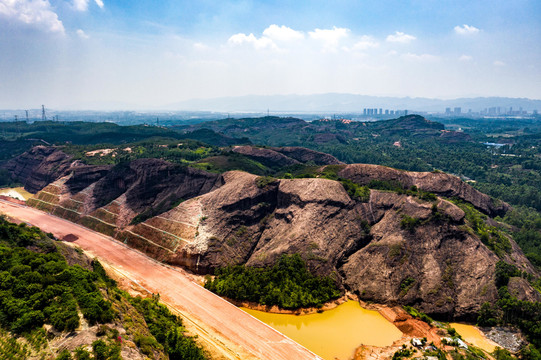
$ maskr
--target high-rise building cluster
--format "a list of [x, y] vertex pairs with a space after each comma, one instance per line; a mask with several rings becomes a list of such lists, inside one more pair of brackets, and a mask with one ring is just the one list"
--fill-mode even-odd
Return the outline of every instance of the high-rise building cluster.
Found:
[[445, 110], [445, 115], [460, 115], [462, 114], [462, 110], [461, 107], [455, 107], [452, 111], [450, 107], [447, 107]]
[[525, 110], [521, 107], [517, 110], [512, 107], [507, 108], [505, 107], [496, 106], [492, 107], [485, 108], [477, 112], [474, 112], [470, 109], [464, 113], [461, 111], [461, 107], [455, 107], [453, 110], [449, 107], [446, 108], [444, 114], [448, 116], [466, 115], [471, 116], [526, 116], [530, 115], [537, 116], [539, 111], [535, 110], [529, 112]]
[[394, 110], [379, 108], [364, 108], [363, 110], [363, 114], [364, 116], [393, 115], [401, 116], [403, 115], [407, 115], [407, 110]]

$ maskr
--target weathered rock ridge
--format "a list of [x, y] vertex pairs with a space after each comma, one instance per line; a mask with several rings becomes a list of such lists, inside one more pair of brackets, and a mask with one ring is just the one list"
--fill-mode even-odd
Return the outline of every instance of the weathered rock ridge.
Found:
[[344, 164], [331, 155], [300, 147], [280, 147], [264, 148], [252, 146], [234, 146], [232, 151], [252, 158], [270, 167], [285, 167], [297, 164], [306, 163], [312, 163], [316, 165], [327, 165]]
[[447, 197], [456, 197], [470, 203], [483, 212], [491, 216], [503, 215], [511, 208], [507, 203], [493, 199], [489, 196], [480, 192], [457, 177], [443, 172], [409, 172], [378, 165], [362, 164], [352, 164], [344, 167], [338, 174], [340, 177], [352, 180], [354, 182], [361, 185], [367, 185], [373, 180], [397, 181], [407, 188], [414, 186], [425, 191], [430, 192]]
[[[30, 153], [14, 162], [16, 171], [31, 180], [34, 187], [56, 176], [58, 180], [48, 183], [28, 204], [107, 234], [161, 261], [184, 266], [195, 272], [208, 273], [219, 267], [231, 264], [244, 264], [256, 266], [272, 264], [284, 253], [300, 253], [312, 270], [321, 274], [332, 274], [340, 285], [356, 293], [361, 299], [383, 303], [414, 305], [424, 312], [446, 318], [472, 319], [482, 303], [498, 299], [494, 279], [495, 266], [500, 259], [486, 247], [469, 227], [463, 211], [451, 202], [441, 198], [431, 202], [403, 194], [371, 190], [368, 202], [352, 200], [340, 182], [321, 178], [261, 180], [258, 176], [239, 171], [213, 174], [157, 159], [141, 159], [111, 167], [95, 167], [78, 164], [60, 155], [37, 148], [37, 160], [24, 166], [19, 163], [25, 159], [33, 160]], [[354, 164], [342, 165], [338, 176], [365, 185], [373, 179], [395, 181], [441, 195], [458, 197], [490, 215], [502, 213], [509, 209], [506, 203], [497, 203], [455, 177], [441, 173], [412, 173], [379, 166]], [[512, 248], [504, 260], [531, 274], [536, 272], [511, 238]], [[530, 299], [536, 294], [526, 282], [516, 283], [513, 289], [525, 299]], [[406, 228], [401, 222], [406, 217], [418, 219], [416, 227]], [[43, 169], [57, 169], [52, 164], [61, 164], [54, 176]]]

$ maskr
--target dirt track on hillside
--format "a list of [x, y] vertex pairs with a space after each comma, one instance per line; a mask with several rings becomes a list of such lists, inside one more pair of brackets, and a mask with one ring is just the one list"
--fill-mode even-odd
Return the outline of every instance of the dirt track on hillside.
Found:
[[193, 281], [182, 269], [166, 266], [108, 237], [67, 221], [35, 209], [0, 200], [0, 212], [12, 218], [40, 227], [43, 231], [52, 233], [59, 238], [69, 237], [77, 245], [106, 264], [115, 271], [150, 292], [160, 294], [162, 300], [192, 322], [191, 327], [204, 342], [212, 344], [227, 359], [270, 359], [274, 360], [321, 359], [303, 347], [224, 300], [208, 291]]

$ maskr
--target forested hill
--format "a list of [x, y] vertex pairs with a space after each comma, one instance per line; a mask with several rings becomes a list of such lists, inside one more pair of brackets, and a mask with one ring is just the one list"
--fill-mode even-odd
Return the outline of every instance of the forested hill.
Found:
[[283, 118], [271, 116], [256, 118], [226, 119], [179, 127], [185, 131], [191, 131], [204, 128], [210, 129], [234, 137], [245, 136], [249, 138], [255, 143], [263, 145], [282, 146], [304, 146], [308, 144], [345, 143], [359, 136], [376, 135], [394, 136], [401, 135], [419, 137], [441, 137], [445, 126], [440, 123], [430, 121], [418, 115], [409, 115], [396, 119], [373, 122], [355, 122], [348, 120], [320, 120], [309, 122], [294, 118]]
[[178, 140], [189, 139], [201, 141], [217, 146], [227, 146], [237, 144], [250, 144], [249, 140], [243, 136], [238, 139], [219, 134], [207, 129], [202, 129], [188, 132], [184, 131], [180, 132], [170, 128], [144, 125], [122, 126], [108, 122], [95, 123], [74, 121], [63, 122], [45, 121], [35, 122], [30, 124], [23, 121], [16, 122], [0, 122], [0, 164], [25, 151], [36, 145], [64, 145], [68, 144], [79, 145], [106, 144], [115, 145], [131, 143], [152, 139], [173, 139]]
[[[447, 129], [442, 123], [428, 120], [418, 115], [409, 115], [396, 119], [373, 122], [356, 122], [348, 120], [323, 120], [308, 122], [299, 119], [270, 117], [239, 119], [227, 119], [180, 127], [186, 131], [207, 128], [232, 137], [246, 136], [255, 144], [271, 146], [300, 146], [327, 153], [346, 163], [363, 163], [383, 165], [411, 171], [430, 171], [439, 170], [451, 173], [471, 181], [475, 187], [486, 193], [515, 205], [530, 207], [541, 211], [541, 127], [536, 120], [499, 119], [495, 120], [446, 119]], [[488, 146], [484, 143], [497, 143], [503, 146]], [[454, 131], [448, 129], [460, 129], [465, 131]]]

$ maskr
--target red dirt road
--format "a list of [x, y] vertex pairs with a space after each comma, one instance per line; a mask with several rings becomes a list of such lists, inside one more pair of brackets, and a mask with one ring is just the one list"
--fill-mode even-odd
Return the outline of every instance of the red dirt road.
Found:
[[188, 318], [199, 330], [198, 335], [221, 350], [223, 356], [232, 359], [269, 359], [273, 360], [322, 359], [310, 351], [197, 284], [181, 269], [166, 266], [108, 237], [67, 221], [35, 209], [0, 200], [0, 212], [12, 218], [40, 227], [43, 231], [52, 233], [59, 238], [72, 234], [79, 238], [72, 243], [77, 245], [111, 267], [116, 271], [149, 291], [160, 294], [162, 300]]

